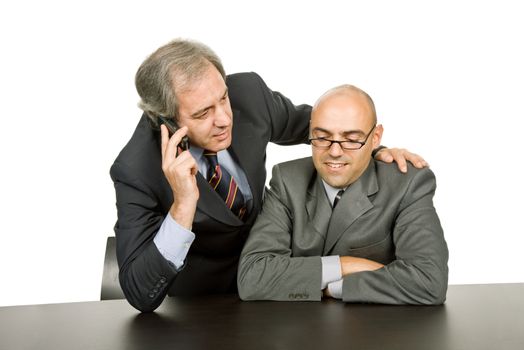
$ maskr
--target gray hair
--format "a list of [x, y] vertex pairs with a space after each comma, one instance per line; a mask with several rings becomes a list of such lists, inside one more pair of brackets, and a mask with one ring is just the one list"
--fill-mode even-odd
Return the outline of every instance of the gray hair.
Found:
[[176, 96], [176, 91], [182, 91], [203, 76], [210, 63], [216, 68], [225, 80], [226, 78], [225, 72], [219, 57], [207, 46], [199, 42], [181, 39], [176, 39], [159, 48], [142, 63], [135, 76], [135, 85], [140, 98], [138, 105], [157, 127], [157, 117], [161, 116], [178, 119], [178, 102]]

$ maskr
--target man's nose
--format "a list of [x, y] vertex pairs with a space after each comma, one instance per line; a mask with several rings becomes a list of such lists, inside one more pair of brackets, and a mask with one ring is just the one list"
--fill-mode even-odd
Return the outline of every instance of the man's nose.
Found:
[[228, 112], [228, 110], [225, 106], [221, 106], [216, 109], [215, 121], [215, 125], [218, 127], [225, 127], [229, 125], [231, 121], [231, 117]]
[[338, 157], [342, 155], [344, 152], [344, 151], [339, 143], [335, 142], [333, 142], [330, 147], [329, 150], [329, 152], [330, 156], [334, 157]]

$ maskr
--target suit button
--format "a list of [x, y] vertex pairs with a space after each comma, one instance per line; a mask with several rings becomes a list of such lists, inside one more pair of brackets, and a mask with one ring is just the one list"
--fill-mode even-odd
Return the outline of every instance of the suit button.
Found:
[[158, 288], [162, 287], [162, 283], [158, 282], [155, 286], [157, 288]]
[[162, 276], [159, 281], [160, 283], [164, 284], [168, 281], [167, 280], [166, 278]]
[[155, 296], [155, 294], [153, 293], [149, 293], [148, 296], [149, 298], [153, 299]]
[[157, 288], [153, 288], [152, 291], [154, 293], [158, 293], [159, 289]]

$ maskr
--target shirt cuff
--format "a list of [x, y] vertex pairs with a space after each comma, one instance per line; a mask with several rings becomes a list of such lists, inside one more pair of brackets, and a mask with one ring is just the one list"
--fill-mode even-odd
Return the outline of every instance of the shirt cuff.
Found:
[[159, 230], [154, 238], [154, 242], [162, 256], [173, 264], [178, 270], [184, 265], [184, 261], [188, 253], [190, 247], [195, 238], [195, 234], [183, 227], [174, 220], [168, 212]]
[[343, 279], [341, 279], [334, 282], [330, 283], [329, 283], [327, 287], [329, 292], [332, 297], [338, 299], [342, 299], [343, 281]]
[[335, 281], [342, 279], [341, 272], [341, 267], [340, 258], [337, 254], [337, 256], [327, 256], [321, 257], [322, 269], [321, 290], [325, 289], [328, 284]]

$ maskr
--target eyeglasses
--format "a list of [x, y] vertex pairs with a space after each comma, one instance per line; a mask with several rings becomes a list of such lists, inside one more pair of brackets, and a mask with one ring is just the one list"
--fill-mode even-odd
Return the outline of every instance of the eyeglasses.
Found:
[[322, 149], [329, 149], [333, 143], [337, 143], [342, 149], [347, 150], [357, 150], [362, 148], [366, 143], [369, 137], [376, 126], [376, 123], [367, 135], [364, 141], [348, 140], [340, 141], [328, 139], [323, 137], [315, 138], [310, 138], [309, 141], [313, 146]]

